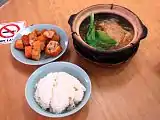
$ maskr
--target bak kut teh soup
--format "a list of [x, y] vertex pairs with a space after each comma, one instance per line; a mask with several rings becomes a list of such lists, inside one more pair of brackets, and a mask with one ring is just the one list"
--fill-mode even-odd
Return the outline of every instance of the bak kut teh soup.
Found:
[[81, 23], [80, 28], [80, 34], [83, 40], [89, 45], [99, 50], [109, 50], [118, 49], [123, 47], [129, 44], [132, 40], [134, 36], [134, 30], [132, 26], [127, 20], [120, 16], [112, 14], [101, 13], [93, 15], [93, 13]]

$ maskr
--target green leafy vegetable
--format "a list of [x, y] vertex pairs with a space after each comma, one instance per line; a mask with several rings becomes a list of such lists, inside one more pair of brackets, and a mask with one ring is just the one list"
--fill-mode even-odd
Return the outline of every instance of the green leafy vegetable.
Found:
[[93, 47], [97, 48], [95, 49], [104, 50], [111, 48], [109, 47], [115, 46], [117, 42], [113, 39], [107, 34], [103, 31], [99, 30], [95, 30], [94, 18], [94, 14], [92, 13], [90, 17], [90, 23], [87, 34], [85, 38], [85, 42]]
[[107, 32], [106, 34], [105, 32], [100, 30], [96, 30], [95, 35], [97, 36], [95, 37], [97, 41], [96, 46], [97, 44], [96, 48], [101, 50], [105, 50], [111, 48], [109, 47], [115, 46], [117, 42], [108, 35], [107, 36]]
[[90, 23], [87, 34], [85, 40], [88, 44], [94, 47], [96, 44], [95, 31], [94, 18], [94, 14], [92, 13], [90, 17]]

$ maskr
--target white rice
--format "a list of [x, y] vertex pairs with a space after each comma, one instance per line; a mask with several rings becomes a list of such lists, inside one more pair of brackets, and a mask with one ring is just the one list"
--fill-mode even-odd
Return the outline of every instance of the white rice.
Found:
[[74, 108], [76, 104], [77, 104], [82, 101], [84, 94], [84, 93], [86, 90], [86, 88], [82, 85], [78, 79], [74, 77], [67, 73], [63, 72], [57, 72], [53, 73], [50, 73], [39, 81], [37, 84], [35, 94], [35, 99], [38, 104], [45, 110], [48, 108], [50, 109], [50, 112], [56, 113], [60, 113], [67, 109], [69, 110]]

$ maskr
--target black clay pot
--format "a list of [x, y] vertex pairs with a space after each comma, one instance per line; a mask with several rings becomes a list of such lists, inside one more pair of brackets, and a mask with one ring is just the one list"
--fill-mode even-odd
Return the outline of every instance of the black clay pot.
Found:
[[[147, 36], [148, 30], [146, 27], [137, 16], [132, 12], [126, 8], [117, 5], [109, 4], [98, 4], [100, 5], [95, 5], [87, 8], [83, 10], [76, 14], [70, 16], [69, 20], [68, 22], [71, 27], [73, 42], [75, 49], [77, 52], [87, 59], [97, 63], [104, 64], [112, 65], [122, 63], [126, 61], [134, 55], [137, 51], [141, 40], [145, 38]], [[112, 16], [112, 15], [117, 17], [117, 18], [126, 20], [128, 25], [129, 23], [133, 28], [134, 32], [134, 36], [132, 41], [127, 45], [119, 49], [113, 50], [100, 51], [85, 43], [81, 37], [79, 31], [79, 29], [82, 23], [87, 23], [87, 20], [92, 11], [93, 12], [98, 16], [100, 14], [104, 14], [105, 16], [109, 15]]]

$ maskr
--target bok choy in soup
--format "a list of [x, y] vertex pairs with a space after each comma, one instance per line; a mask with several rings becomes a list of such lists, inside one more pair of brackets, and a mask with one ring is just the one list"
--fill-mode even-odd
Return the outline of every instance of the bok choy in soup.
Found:
[[[131, 42], [133, 38], [134, 33], [133, 31], [133, 27], [128, 23], [124, 20], [116, 16], [112, 16], [108, 15], [107, 17], [100, 14], [101, 15], [94, 16], [93, 12], [90, 16], [90, 19], [84, 20], [81, 25], [80, 28], [80, 34], [81, 36], [87, 44], [99, 50], [103, 51], [111, 49], [117, 49], [125, 46]], [[87, 21], [90, 24], [86, 25]], [[99, 16], [101, 17], [96, 17]]]

